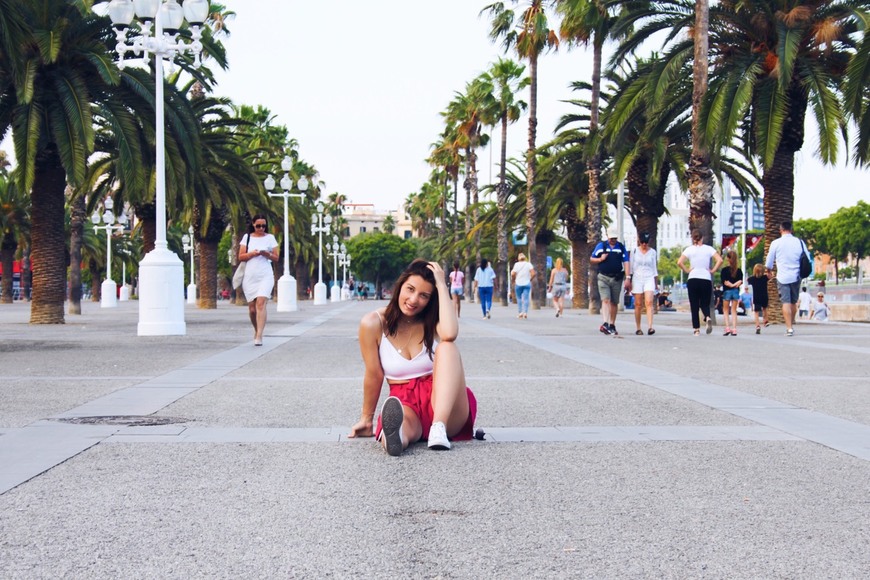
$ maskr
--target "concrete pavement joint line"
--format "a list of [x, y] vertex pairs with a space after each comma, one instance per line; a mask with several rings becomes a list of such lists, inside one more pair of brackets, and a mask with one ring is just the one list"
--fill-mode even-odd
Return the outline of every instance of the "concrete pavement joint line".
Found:
[[[516, 341], [616, 375], [681, 397], [752, 421], [866, 460], [870, 461], [870, 426], [864, 425], [725, 387], [647, 367], [605, 355], [588, 351], [538, 336], [529, 335], [523, 332], [494, 325], [487, 325], [491, 332]], [[473, 324], [483, 324], [474, 320]]]
[[[804, 441], [803, 438], [793, 436], [774, 428], [758, 425], [754, 426], [598, 426], [514, 428], [510, 427], [488, 428], [486, 432], [488, 440], [498, 442], [641, 442], [664, 441], [708, 441], [712, 442], [755, 441]], [[104, 441], [108, 443], [213, 443], [217, 444], [238, 443], [298, 443], [321, 442], [355, 442], [359, 440], [346, 438], [347, 426], [335, 426], [328, 428], [250, 428], [188, 427], [176, 425], [149, 427], [129, 427], [120, 429]]]
[[[200, 369], [205, 361], [200, 361], [131, 387], [124, 388], [52, 417], [54, 419], [94, 416], [136, 416], [152, 414], [232, 371], [259, 358], [297, 336], [324, 323], [351, 306], [330, 310], [294, 326], [298, 332], [292, 336], [276, 338], [271, 336], [266, 337], [263, 347], [254, 348], [250, 342], [206, 359], [220, 360], [222, 373], [209, 373], [205, 380], [196, 378], [197, 373], [189, 371]], [[0, 441], [0, 495], [105, 440], [122, 428], [118, 426], [92, 426], [72, 425], [51, 421], [38, 421], [23, 428], [7, 431]], [[226, 366], [231, 359], [236, 366]]]

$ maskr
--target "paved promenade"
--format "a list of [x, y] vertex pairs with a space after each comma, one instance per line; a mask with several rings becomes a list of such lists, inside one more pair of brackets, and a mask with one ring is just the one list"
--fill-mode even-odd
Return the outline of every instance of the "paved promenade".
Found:
[[477, 304], [464, 303], [459, 343], [468, 379], [481, 405], [476, 426], [486, 431], [486, 440], [456, 443], [450, 452], [431, 452], [421, 443], [399, 458], [387, 457], [372, 440], [350, 440], [344, 437], [360, 412], [362, 369], [356, 335], [359, 318], [379, 302], [303, 303], [293, 314], [270, 311], [264, 347], [254, 347], [246, 309], [223, 303], [213, 312], [186, 306], [187, 336], [137, 337], [137, 303], [106, 310], [90, 302], [63, 326], [30, 326], [28, 304], [0, 305], [0, 578], [843, 578], [868, 578], [870, 566], [870, 324], [798, 324], [793, 339], [775, 325], [756, 336], [746, 318], [738, 337], [692, 336], [687, 313], [660, 313], [654, 336], [635, 336], [632, 312], [620, 314], [618, 339], [598, 333], [599, 318], [571, 310], [558, 320], [548, 308], [518, 321], [514, 308], [496, 306], [491, 320], [481, 320]]

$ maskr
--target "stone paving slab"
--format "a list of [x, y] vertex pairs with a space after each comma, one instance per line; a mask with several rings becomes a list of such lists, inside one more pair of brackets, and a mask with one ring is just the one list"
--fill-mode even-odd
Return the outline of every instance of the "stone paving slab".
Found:
[[[361, 364], [355, 335], [359, 318], [378, 303], [313, 306], [303, 303], [295, 313], [270, 313], [265, 346], [252, 347], [246, 309], [222, 303], [215, 312], [186, 308], [187, 336], [136, 338], [136, 312], [129, 303], [110, 313], [86, 304], [84, 314], [59, 327], [28, 326], [19, 306], [0, 308], [0, 395], [34, 387], [47, 378], [78, 396], [49, 396], [40, 410], [37, 396], [0, 398], [0, 466], [0, 502], [0, 577], [405, 577], [552, 577], [859, 578], [870, 568], [867, 487], [870, 477], [869, 422], [861, 412], [860, 376], [867, 376], [870, 325], [799, 325], [794, 340], [778, 334], [692, 337], [683, 312], [659, 316], [656, 336], [609, 338], [597, 333], [599, 318], [571, 311], [557, 322], [547, 310], [531, 312], [529, 320], [516, 320], [513, 309], [495, 308], [492, 321], [462, 318], [460, 344], [467, 373], [482, 404], [478, 423], [488, 431], [487, 441], [458, 442], [450, 452], [433, 452], [418, 444], [400, 458], [387, 457], [373, 440], [347, 440], [346, 433], [359, 412]], [[16, 370], [16, 360], [42, 345], [50, 345], [40, 364]], [[822, 377], [855, 387], [821, 390], [803, 377]], [[77, 425], [59, 421], [93, 414], [116, 423]], [[138, 420], [174, 420], [169, 425], [143, 426]], [[122, 379], [107, 390], [106, 376]]]
[[64, 463], [33, 482], [0, 496], [0, 559], [5, 577], [320, 577], [424, 577], [499, 578], [548, 577], [861, 578], [870, 566], [870, 511], [865, 488], [844, 483], [870, 480], [870, 464], [807, 442], [734, 442], [461, 444], [446, 454], [415, 448], [406, 458], [387, 458], [372, 445], [309, 444], [103, 444]]

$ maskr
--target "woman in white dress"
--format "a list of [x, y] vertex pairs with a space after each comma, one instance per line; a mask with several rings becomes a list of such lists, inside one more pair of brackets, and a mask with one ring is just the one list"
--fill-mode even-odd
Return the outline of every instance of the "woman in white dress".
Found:
[[266, 304], [271, 297], [274, 284], [274, 276], [272, 263], [278, 261], [277, 240], [272, 234], [266, 232], [267, 221], [264, 215], [258, 214], [253, 217], [253, 230], [243, 237], [240, 246], [239, 260], [247, 262], [242, 285], [242, 289], [248, 302], [249, 316], [255, 331], [254, 340], [254, 346], [261, 346], [267, 317]]

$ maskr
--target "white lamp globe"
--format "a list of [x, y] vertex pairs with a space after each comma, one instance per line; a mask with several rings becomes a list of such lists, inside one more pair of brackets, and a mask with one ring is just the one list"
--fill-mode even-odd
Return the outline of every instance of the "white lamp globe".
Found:
[[303, 176], [299, 180], [297, 184], [298, 189], [302, 191], [304, 191], [308, 189], [309, 183], [307, 179]]
[[131, 0], [113, 0], [109, 3], [108, 10], [109, 16], [113, 24], [117, 27], [127, 27], [132, 21], [135, 15], [135, 9]]
[[209, 2], [206, 0], [184, 0], [183, 5], [183, 11], [185, 19], [192, 25], [203, 25], [209, 14]]
[[289, 172], [292, 169], [293, 165], [293, 161], [292, 159], [289, 155], [284, 157], [281, 163], [282, 170], [285, 172]]
[[264, 186], [267, 191], [271, 191], [274, 189], [275, 185], [275, 180], [273, 176], [269, 175], [264, 182]]
[[176, 34], [181, 27], [184, 21], [184, 10], [174, 1], [170, 0], [160, 6], [159, 12], [164, 31], [170, 34]]
[[146, 22], [153, 21], [156, 16], [160, 4], [160, 0], [133, 0], [136, 16], [141, 20]]

